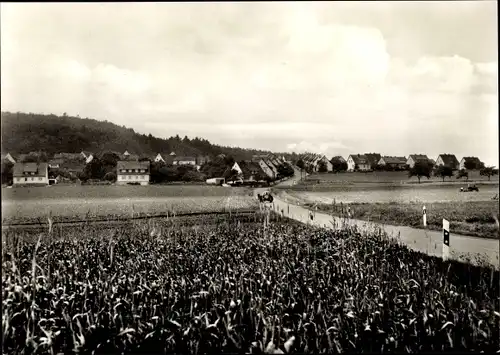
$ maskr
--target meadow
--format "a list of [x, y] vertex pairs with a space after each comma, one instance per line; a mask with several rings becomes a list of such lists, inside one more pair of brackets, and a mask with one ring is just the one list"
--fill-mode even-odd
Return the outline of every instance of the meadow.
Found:
[[272, 214], [255, 213], [243, 216], [205, 217], [151, 221], [109, 229], [90, 224], [56, 233], [50, 230], [43, 233], [2, 232], [3, 354], [95, 352], [102, 353], [140, 352], [155, 353], [302, 353], [458, 351], [493, 352], [500, 348], [498, 335], [500, 315], [499, 271], [439, 259], [414, 252], [379, 233], [361, 233], [354, 228], [331, 231], [313, 228]]
[[[481, 202], [454, 202], [450, 203], [446, 202], [429, 203], [425, 204], [427, 217], [427, 228], [433, 230], [442, 230], [442, 220], [445, 218], [450, 221], [450, 228], [454, 234], [459, 234], [489, 238], [498, 239], [499, 236], [494, 215], [499, 219], [499, 206], [497, 201], [483, 201]], [[352, 218], [362, 220], [394, 225], [406, 226], [423, 229], [423, 221], [422, 204], [396, 203], [355, 203], [349, 205]], [[317, 209], [339, 217], [343, 217], [347, 215], [347, 206], [319, 203]], [[307, 203], [306, 206], [311, 207], [313, 203]]]
[[[408, 171], [402, 171], [389, 172], [383, 171], [375, 171], [373, 172], [357, 172], [329, 173], [317, 173], [309, 175], [306, 180], [320, 180], [321, 183], [372, 183], [385, 184], [419, 184], [417, 177], [408, 178]], [[450, 178], [445, 178], [444, 184], [456, 184], [479, 183], [494, 183], [498, 184], [499, 180], [499, 175], [492, 176], [490, 181], [487, 176], [481, 176], [478, 171], [470, 171], [468, 182], [463, 179], [458, 179], [454, 176]], [[442, 178], [432, 175], [430, 179], [424, 178], [421, 179], [420, 185], [439, 183], [443, 184]]]

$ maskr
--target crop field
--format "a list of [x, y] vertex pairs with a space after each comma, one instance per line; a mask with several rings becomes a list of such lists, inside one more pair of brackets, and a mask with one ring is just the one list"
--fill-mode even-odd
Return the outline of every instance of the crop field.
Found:
[[17, 187], [10, 189], [2, 189], [2, 200], [16, 201], [20, 200], [51, 199], [59, 199], [63, 198], [72, 199], [121, 198], [150, 198], [173, 197], [197, 197], [246, 195], [250, 194], [250, 190], [245, 188], [237, 188], [237, 189], [214, 186], [202, 185], [153, 185], [143, 186], [91, 185], [55, 185], [48, 187]]
[[20, 223], [39, 220], [45, 220], [51, 213], [55, 222], [87, 219], [120, 218], [135, 216], [148, 216], [194, 212], [207, 212], [248, 210], [257, 209], [257, 202], [252, 196], [251, 190], [244, 188], [228, 188], [208, 186], [58, 186], [47, 188], [36, 187], [32, 188], [3, 189], [2, 194], [2, 217], [3, 223]]
[[51, 199], [24, 201], [2, 201], [2, 217], [3, 223], [21, 223], [39, 220], [45, 220], [51, 212], [54, 222], [88, 219], [123, 218], [128, 217], [164, 215], [168, 214], [172, 216], [176, 214], [195, 212], [210, 212], [248, 210], [257, 209], [259, 203], [250, 196], [208, 196], [206, 197], [174, 197], [152, 198], [109, 198], [81, 199]]
[[[324, 183], [340, 183], [344, 182], [353, 183], [373, 183], [418, 184], [418, 178], [416, 177], [408, 178], [408, 172], [406, 171], [387, 172], [381, 171], [374, 172], [348, 172], [335, 174], [335, 173], [318, 173], [309, 175], [306, 179], [314, 180], [318, 179]], [[479, 171], [469, 171], [469, 181], [485, 183], [490, 182], [499, 182], [499, 175], [492, 176], [490, 181], [487, 176], [480, 176]], [[437, 183], [442, 183], [442, 178], [433, 176], [429, 179], [423, 177], [420, 184]], [[445, 178], [446, 183], [455, 183], [468, 184], [464, 179], [460, 180], [454, 176], [451, 178]]]
[[274, 353], [407, 352], [459, 350], [493, 352], [499, 349], [499, 271], [438, 259], [414, 252], [393, 242], [383, 235], [360, 233], [355, 229], [332, 231], [317, 229], [271, 215], [270, 223], [263, 223], [264, 215], [257, 213], [254, 220], [226, 216], [217, 220], [201, 217], [179, 226], [174, 220], [140, 223], [110, 230], [90, 225], [85, 230], [69, 229], [61, 235], [48, 231], [42, 235], [5, 231], [2, 236], [3, 350], [4, 354], [93, 352], [104, 353], [138, 352], [159, 353]]

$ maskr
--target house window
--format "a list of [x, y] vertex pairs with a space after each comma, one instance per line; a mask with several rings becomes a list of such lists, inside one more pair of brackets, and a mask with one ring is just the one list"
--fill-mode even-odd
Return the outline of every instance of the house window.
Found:
[[135, 179], [138, 180], [139, 176], [138, 177], [136, 174]]
[[38, 178], [40, 182], [41, 181], [44, 179], [41, 177]]
[[24, 181], [27, 182], [28, 180], [28, 178], [24, 178]]
[[30, 181], [33, 181], [35, 179], [32, 177], [31, 176]]

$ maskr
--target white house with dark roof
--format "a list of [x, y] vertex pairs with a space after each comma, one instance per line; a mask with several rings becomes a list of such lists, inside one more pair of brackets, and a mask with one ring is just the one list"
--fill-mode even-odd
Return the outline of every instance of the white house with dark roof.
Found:
[[366, 156], [362, 154], [351, 154], [353, 155], [349, 155], [348, 160], [347, 158], [348, 171], [353, 171], [357, 170], [362, 171], [369, 171], [371, 168], [370, 164]]
[[138, 183], [141, 185], [148, 185], [150, 180], [150, 161], [117, 161], [117, 185], [124, 185], [132, 183]]
[[194, 157], [180, 156], [176, 156], [173, 160], [173, 165], [187, 165], [196, 166], [196, 158]]
[[41, 186], [49, 184], [48, 169], [48, 163], [40, 163], [30, 162], [28, 163], [15, 163], [13, 169], [13, 185], [21, 186], [26, 185], [39, 185]]
[[2, 154], [2, 161], [8, 161], [13, 164], [17, 163], [16, 162], [16, 160], [12, 157], [13, 156], [9, 153], [5, 154]]

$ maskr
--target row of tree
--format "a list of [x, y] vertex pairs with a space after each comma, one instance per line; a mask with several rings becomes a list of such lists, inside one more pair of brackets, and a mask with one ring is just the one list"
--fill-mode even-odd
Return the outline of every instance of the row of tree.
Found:
[[[426, 162], [417, 162], [414, 167], [409, 169], [408, 173], [409, 177], [417, 177], [420, 184], [421, 178], [425, 177], [430, 180], [431, 175], [441, 177], [444, 183], [445, 178], [450, 178], [454, 176], [454, 171], [451, 167], [442, 165], [435, 167], [432, 163]], [[490, 180], [492, 176], [498, 175], [498, 170], [493, 167], [483, 167], [480, 171], [480, 175], [488, 177], [488, 180]], [[469, 177], [469, 172], [465, 169], [456, 171], [456, 179], [465, 178], [467, 181]]]

